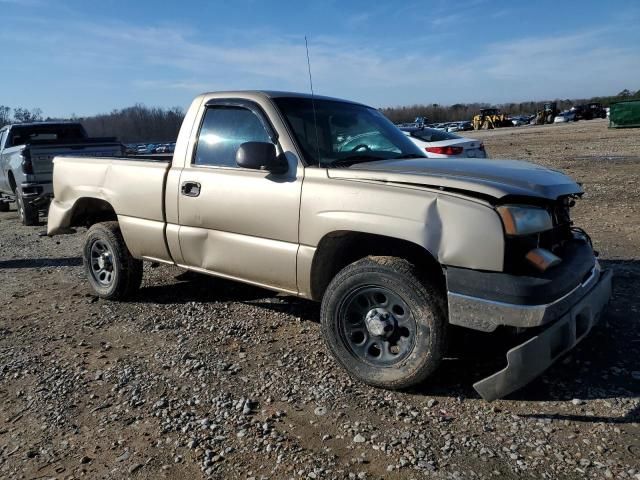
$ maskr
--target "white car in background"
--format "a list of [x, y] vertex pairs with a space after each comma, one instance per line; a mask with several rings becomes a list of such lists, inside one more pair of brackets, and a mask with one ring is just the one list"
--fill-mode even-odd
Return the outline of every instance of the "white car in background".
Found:
[[569, 111], [564, 111], [557, 115], [554, 119], [554, 123], [565, 123], [569, 122], [576, 121], [576, 116], [575, 112]]
[[530, 121], [529, 117], [523, 116], [514, 116], [510, 118], [511, 121], [513, 126], [516, 127], [527, 125], [529, 125]]
[[408, 136], [430, 158], [486, 158], [487, 156], [483, 143], [479, 140], [462, 137], [448, 132], [431, 128], [424, 128], [414, 127], [412, 128], [401, 128], [404, 134]]

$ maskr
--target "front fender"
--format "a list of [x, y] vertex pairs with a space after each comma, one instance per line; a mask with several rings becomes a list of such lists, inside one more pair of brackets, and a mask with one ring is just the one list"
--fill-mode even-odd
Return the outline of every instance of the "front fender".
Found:
[[374, 182], [329, 179], [315, 172], [306, 173], [302, 197], [300, 227], [300, 242], [303, 246], [316, 247], [323, 237], [333, 231], [352, 231], [375, 234], [405, 240], [424, 247], [440, 264], [487, 271], [502, 271], [504, 258], [504, 236], [500, 218], [489, 203], [476, 199], [425, 188]]

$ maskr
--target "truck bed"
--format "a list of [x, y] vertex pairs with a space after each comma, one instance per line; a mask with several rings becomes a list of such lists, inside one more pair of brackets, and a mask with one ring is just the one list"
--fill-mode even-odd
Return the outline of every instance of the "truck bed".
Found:
[[56, 233], [56, 219], [59, 214], [63, 217], [73, 214], [71, 207], [81, 198], [101, 199], [110, 204], [119, 216], [164, 223], [164, 185], [165, 177], [170, 166], [170, 158], [150, 158], [138, 159], [127, 157], [90, 158], [81, 156], [63, 156], [54, 158], [54, 190], [55, 198], [51, 205], [48, 224], [50, 233]]

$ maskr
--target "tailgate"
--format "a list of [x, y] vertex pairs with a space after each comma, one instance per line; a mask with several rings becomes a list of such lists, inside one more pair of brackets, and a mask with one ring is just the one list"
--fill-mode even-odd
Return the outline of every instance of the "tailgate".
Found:
[[55, 156], [67, 155], [71, 155], [75, 157], [115, 157], [123, 154], [121, 144], [115, 143], [84, 143], [80, 144], [69, 144], [29, 146], [34, 175], [42, 175], [51, 174], [53, 170], [53, 165], [52, 161]]

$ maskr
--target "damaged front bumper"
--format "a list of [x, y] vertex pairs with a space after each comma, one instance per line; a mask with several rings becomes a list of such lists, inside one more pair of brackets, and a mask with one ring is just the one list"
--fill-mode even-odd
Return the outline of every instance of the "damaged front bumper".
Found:
[[524, 386], [541, 374], [557, 359], [572, 348], [587, 335], [593, 326], [598, 322], [601, 312], [611, 297], [612, 285], [612, 273], [609, 269], [601, 274], [596, 285], [576, 304], [558, 320], [524, 343], [507, 351], [507, 367], [474, 384], [474, 388], [485, 400], [490, 401], [506, 396]]
[[477, 272], [452, 269], [448, 272], [448, 302], [450, 323], [490, 333], [500, 326], [516, 327], [520, 332], [530, 329], [536, 333], [525, 342], [507, 352], [508, 367], [476, 383], [474, 387], [485, 400], [491, 401], [505, 396], [524, 386], [547, 369], [556, 359], [575, 346], [591, 329], [599, 319], [601, 312], [611, 297], [612, 281], [612, 271], [602, 271], [590, 246], [585, 242], [576, 242], [561, 266], [538, 277], [521, 277], [495, 272]]

